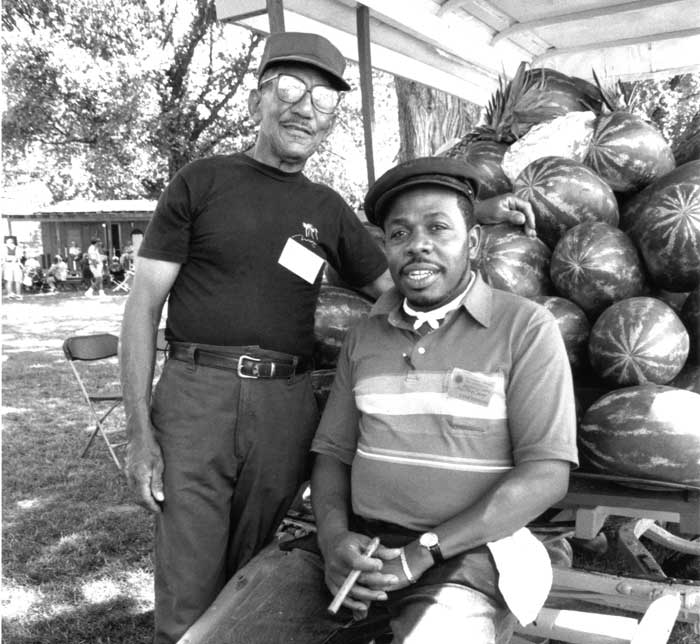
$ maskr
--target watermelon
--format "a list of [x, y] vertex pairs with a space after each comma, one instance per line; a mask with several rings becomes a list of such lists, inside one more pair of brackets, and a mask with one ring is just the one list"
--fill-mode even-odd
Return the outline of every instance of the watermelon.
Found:
[[689, 291], [700, 285], [700, 161], [693, 161], [678, 168], [647, 188], [630, 203], [625, 212], [623, 225], [640, 250], [651, 278], [658, 287], [675, 292]]
[[531, 163], [538, 159], [548, 156], [553, 156], [570, 159], [582, 163], [587, 154], [589, 145], [593, 134], [596, 116], [593, 112], [587, 111], [583, 112], [575, 111], [556, 118], [551, 121], [534, 126], [523, 137], [512, 143], [503, 157], [502, 166], [504, 173], [511, 181], [515, 181], [520, 173]]
[[564, 232], [576, 225], [586, 221], [601, 221], [616, 227], [619, 220], [617, 203], [613, 190], [591, 170], [579, 162], [561, 157], [546, 156], [535, 160], [524, 169], [516, 179], [513, 186], [515, 195], [529, 201], [534, 211], [538, 235], [552, 250]]
[[316, 369], [335, 369], [339, 352], [348, 330], [361, 319], [368, 316], [372, 303], [370, 299], [356, 292], [349, 289], [327, 285], [322, 285], [320, 291], [315, 314], [315, 321], [314, 330], [315, 338], [313, 358]]
[[515, 227], [508, 224], [482, 225], [482, 238], [479, 256], [475, 262], [475, 268], [480, 271], [485, 281], [494, 288], [511, 292], [526, 297], [551, 293], [551, 282], [549, 276], [549, 266], [551, 251], [540, 239], [528, 237], [520, 227]]
[[691, 485], [700, 485], [700, 394], [667, 386], [647, 384], [615, 390], [605, 395], [590, 407], [584, 415], [577, 434], [581, 459], [602, 473]]
[[627, 192], [640, 190], [675, 167], [675, 160], [670, 147], [659, 130], [636, 115], [628, 112], [617, 110], [598, 118], [585, 163], [590, 167], [617, 192]]
[[603, 312], [592, 327], [589, 340], [589, 359], [594, 370], [601, 378], [618, 386], [624, 386], [650, 383], [665, 384], [672, 380], [681, 370], [687, 358], [689, 346], [688, 334], [679, 318], [668, 305], [658, 299], [647, 297], [633, 297], [613, 304]]
[[557, 296], [537, 296], [530, 298], [543, 306], [553, 314], [556, 320], [565, 345], [572, 371], [581, 371], [588, 363], [587, 354], [588, 340], [590, 332], [590, 324], [584, 311], [577, 305], [571, 301]]
[[520, 68], [509, 85], [510, 94], [515, 94], [510, 114], [510, 131], [519, 139], [534, 126], [548, 121], [573, 111], [600, 110], [601, 104], [600, 94], [594, 86], [582, 79], [571, 77], [550, 68], [534, 68], [524, 72], [523, 86], [514, 91], [514, 87], [519, 83]]
[[651, 287], [648, 293], [644, 294], [664, 301], [667, 304], [678, 314], [680, 313], [681, 309], [689, 294], [690, 293], [680, 293], [669, 291], [655, 287]]
[[616, 194], [620, 208], [620, 227], [627, 232], [633, 227], [640, 212], [646, 207], [654, 192], [664, 191], [672, 186], [682, 183], [698, 183], [700, 179], [700, 161], [690, 162], [678, 167], [655, 181], [639, 193]]
[[693, 160], [700, 160], [700, 112], [697, 112], [679, 138], [674, 150], [675, 161], [678, 166]]
[[[479, 184], [478, 200], [484, 200], [495, 196], [511, 192], [511, 181], [505, 174], [501, 164], [508, 145], [502, 142], [491, 140], [474, 140], [458, 153], [459, 158], [472, 165], [477, 173], [477, 177]], [[456, 156], [455, 152], [449, 156]]]
[[694, 392], [700, 394], [700, 365], [687, 362], [686, 364], [676, 377], [668, 385], [674, 387], [681, 389], [686, 389]]
[[624, 232], [608, 224], [600, 222], [586, 222], [572, 228], [564, 234], [553, 251], [550, 268], [551, 278], [559, 295], [576, 302], [592, 320], [611, 303], [641, 294], [646, 286], [641, 259], [634, 245]]
[[700, 286], [699, 286], [691, 292], [686, 299], [680, 312], [680, 318], [689, 334], [690, 342], [690, 347], [688, 361], [695, 363], [700, 363]]

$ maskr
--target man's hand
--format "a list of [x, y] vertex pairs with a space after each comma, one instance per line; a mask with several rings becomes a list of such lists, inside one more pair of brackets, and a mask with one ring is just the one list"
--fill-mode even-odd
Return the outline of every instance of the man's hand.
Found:
[[498, 195], [485, 200], [476, 202], [475, 209], [476, 219], [482, 224], [508, 223], [518, 226], [523, 226], [525, 234], [530, 237], [535, 237], [536, 233], [534, 212], [529, 202], [510, 193]]
[[368, 557], [362, 554], [370, 541], [370, 537], [352, 532], [345, 532], [337, 537], [323, 549], [325, 565], [325, 582], [331, 593], [335, 595], [352, 569], [362, 571], [356, 583], [342, 604], [360, 616], [366, 613], [372, 601], [383, 601], [387, 599], [386, 590], [393, 589], [399, 584], [399, 578], [392, 574], [382, 574], [383, 561], [398, 557], [400, 549], [391, 549], [380, 545], [373, 557]]
[[151, 433], [140, 433], [136, 438], [132, 438], [127, 445], [125, 465], [127, 481], [131, 489], [136, 495], [136, 502], [152, 512], [157, 513], [161, 512], [160, 503], [164, 502], [163, 483], [162, 478], [164, 467], [161, 449]]

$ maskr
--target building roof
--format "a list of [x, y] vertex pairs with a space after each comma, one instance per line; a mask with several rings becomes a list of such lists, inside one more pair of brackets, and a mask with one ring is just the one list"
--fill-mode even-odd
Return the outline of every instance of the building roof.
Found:
[[93, 200], [77, 199], [75, 200], [62, 201], [52, 205], [43, 207], [36, 211], [36, 214], [78, 214], [101, 213], [143, 213], [152, 214], [155, 208], [157, 201], [144, 199], [134, 200]]

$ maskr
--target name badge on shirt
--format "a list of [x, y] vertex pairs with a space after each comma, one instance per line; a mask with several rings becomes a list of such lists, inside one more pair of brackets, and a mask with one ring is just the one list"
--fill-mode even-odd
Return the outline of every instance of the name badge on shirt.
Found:
[[447, 392], [448, 396], [483, 406], [488, 406], [495, 390], [495, 384], [492, 379], [460, 368], [454, 368], [449, 375]]
[[278, 263], [290, 271], [310, 284], [314, 284], [325, 262], [320, 256], [309, 250], [300, 243], [289, 237], [279, 258]]

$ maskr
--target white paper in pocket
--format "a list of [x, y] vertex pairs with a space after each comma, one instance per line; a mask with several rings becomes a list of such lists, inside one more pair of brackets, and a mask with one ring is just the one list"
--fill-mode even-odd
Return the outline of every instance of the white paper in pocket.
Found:
[[289, 237], [279, 258], [278, 263], [290, 271], [310, 284], [314, 284], [325, 262], [325, 260], [305, 247], [300, 243]]

